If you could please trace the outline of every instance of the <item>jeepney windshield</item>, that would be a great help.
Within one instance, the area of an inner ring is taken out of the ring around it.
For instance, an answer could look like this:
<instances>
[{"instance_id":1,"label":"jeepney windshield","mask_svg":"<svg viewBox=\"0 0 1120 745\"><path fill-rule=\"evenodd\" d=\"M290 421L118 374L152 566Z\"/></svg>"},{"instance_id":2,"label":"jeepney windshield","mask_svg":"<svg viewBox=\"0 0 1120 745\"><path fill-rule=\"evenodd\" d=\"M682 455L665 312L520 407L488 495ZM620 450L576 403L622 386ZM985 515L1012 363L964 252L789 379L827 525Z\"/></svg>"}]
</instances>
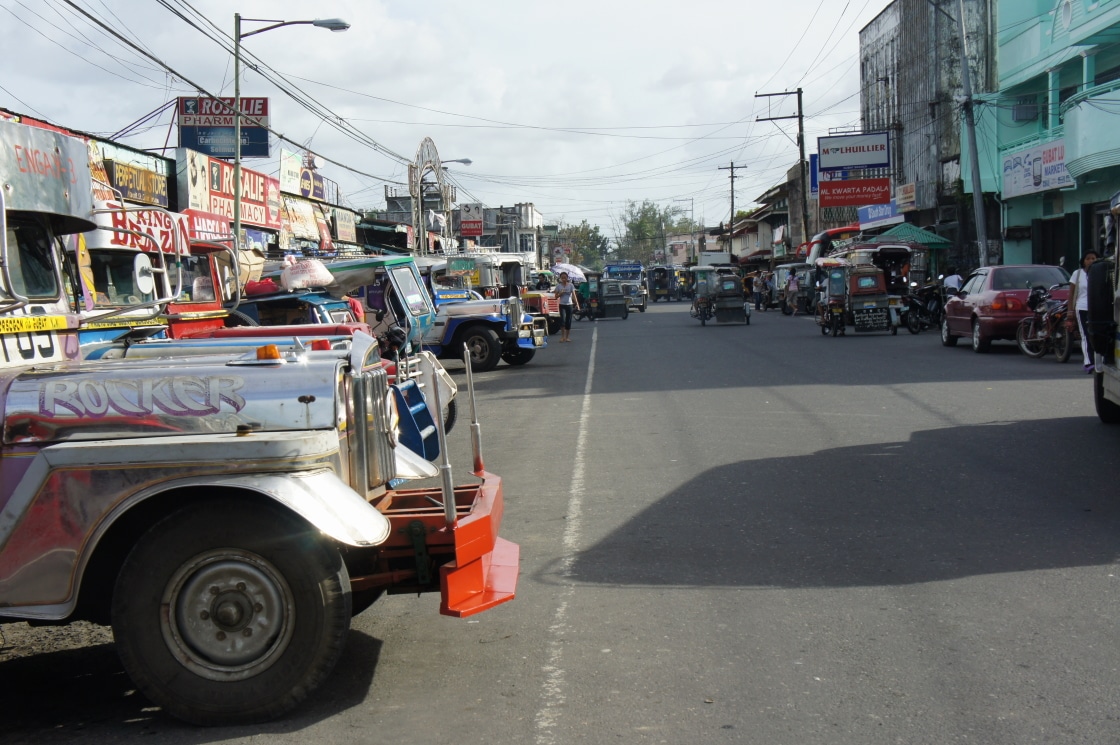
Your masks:
<instances>
[{"instance_id":1,"label":"jeepney windshield","mask_svg":"<svg viewBox=\"0 0 1120 745\"><path fill-rule=\"evenodd\" d=\"M54 269L54 252L50 237L44 226L38 221L9 217L6 233L10 276L15 293L31 299L55 299L59 297L60 291L58 276Z\"/></svg>"},{"instance_id":2,"label":"jeepney windshield","mask_svg":"<svg viewBox=\"0 0 1120 745\"><path fill-rule=\"evenodd\" d=\"M113 307L134 306L155 300L155 293L141 293L136 289L134 281L134 264L137 251L118 251L90 249L90 267L93 281L95 306L108 306Z\"/></svg>"},{"instance_id":3,"label":"jeepney windshield","mask_svg":"<svg viewBox=\"0 0 1120 745\"><path fill-rule=\"evenodd\" d=\"M425 290L420 286L411 267L407 266L399 266L391 269L393 280L400 295L411 316L424 316L432 313Z\"/></svg>"},{"instance_id":4,"label":"jeepney windshield","mask_svg":"<svg viewBox=\"0 0 1120 745\"><path fill-rule=\"evenodd\" d=\"M183 292L181 302L212 302L216 300L211 263L209 255L192 255L181 257L182 267Z\"/></svg>"}]
</instances>

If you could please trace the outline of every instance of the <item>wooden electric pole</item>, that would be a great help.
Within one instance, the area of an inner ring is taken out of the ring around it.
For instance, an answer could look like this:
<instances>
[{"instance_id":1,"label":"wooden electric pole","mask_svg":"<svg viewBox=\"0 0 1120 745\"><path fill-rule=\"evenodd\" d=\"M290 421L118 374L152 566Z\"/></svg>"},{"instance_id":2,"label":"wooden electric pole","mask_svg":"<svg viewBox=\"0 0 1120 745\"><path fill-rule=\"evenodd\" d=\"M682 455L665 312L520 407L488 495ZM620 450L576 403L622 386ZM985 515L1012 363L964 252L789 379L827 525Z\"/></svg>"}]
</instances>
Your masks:
<instances>
[{"instance_id":1,"label":"wooden electric pole","mask_svg":"<svg viewBox=\"0 0 1120 745\"><path fill-rule=\"evenodd\" d=\"M736 169L742 170L747 168L747 166L736 166L732 160L729 167L719 167L720 170L730 170L731 200L731 216L729 224L728 237L728 252L731 253L733 248L733 239L735 212L735 173Z\"/></svg>"},{"instance_id":2,"label":"wooden electric pole","mask_svg":"<svg viewBox=\"0 0 1120 745\"><path fill-rule=\"evenodd\" d=\"M799 147L799 170L801 185L800 194L803 242L808 242L811 237L809 233L808 206L807 194L810 187L806 173L803 103L803 91L800 87L795 91L790 91L775 93L756 94L755 98L797 95L797 115L770 117L759 117L755 121L773 121L796 118L798 122L798 132L797 143Z\"/></svg>"}]
</instances>

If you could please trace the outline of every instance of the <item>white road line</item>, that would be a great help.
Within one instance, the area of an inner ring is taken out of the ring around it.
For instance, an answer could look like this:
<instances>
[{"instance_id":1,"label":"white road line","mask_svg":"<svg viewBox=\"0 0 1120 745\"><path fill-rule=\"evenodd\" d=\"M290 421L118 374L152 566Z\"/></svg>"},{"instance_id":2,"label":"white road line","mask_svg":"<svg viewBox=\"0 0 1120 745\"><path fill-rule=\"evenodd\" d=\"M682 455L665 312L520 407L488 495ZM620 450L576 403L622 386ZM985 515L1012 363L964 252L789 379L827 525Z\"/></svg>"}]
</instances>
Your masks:
<instances>
[{"instance_id":1,"label":"white road line","mask_svg":"<svg viewBox=\"0 0 1120 745\"><path fill-rule=\"evenodd\" d=\"M589 362L585 384L572 472L572 477L559 565L561 588L556 609L548 630L547 660L545 665L540 707L535 717L537 745L554 745L561 713L565 703L565 673L562 657L564 642L571 632L568 622L568 607L576 586L570 580L572 565L580 546L581 534L582 500L585 490L586 453L597 342L597 326L593 331Z\"/></svg>"}]
</instances>

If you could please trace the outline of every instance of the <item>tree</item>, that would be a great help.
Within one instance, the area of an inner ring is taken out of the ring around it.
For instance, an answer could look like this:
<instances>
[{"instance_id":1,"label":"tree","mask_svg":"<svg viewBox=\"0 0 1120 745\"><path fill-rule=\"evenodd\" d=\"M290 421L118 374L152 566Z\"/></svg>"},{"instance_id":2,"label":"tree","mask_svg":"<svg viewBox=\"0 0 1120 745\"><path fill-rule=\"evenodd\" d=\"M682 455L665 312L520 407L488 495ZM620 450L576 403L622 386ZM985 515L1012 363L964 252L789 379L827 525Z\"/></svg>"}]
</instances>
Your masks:
<instances>
[{"instance_id":1,"label":"tree","mask_svg":"<svg viewBox=\"0 0 1120 745\"><path fill-rule=\"evenodd\" d=\"M610 249L609 239L601 234L599 226L592 226L584 219L579 225L561 224L558 234L560 244L572 246L572 263L582 264L601 265L605 259Z\"/></svg>"},{"instance_id":2,"label":"tree","mask_svg":"<svg viewBox=\"0 0 1120 745\"><path fill-rule=\"evenodd\" d=\"M690 219L684 216L681 206L671 206L663 208L648 199L639 204L630 201L617 220L616 229L621 227L616 258L639 261L645 264L658 263L664 260L663 256L659 259L654 255L665 250L667 235L691 232L693 228Z\"/></svg>"}]
</instances>

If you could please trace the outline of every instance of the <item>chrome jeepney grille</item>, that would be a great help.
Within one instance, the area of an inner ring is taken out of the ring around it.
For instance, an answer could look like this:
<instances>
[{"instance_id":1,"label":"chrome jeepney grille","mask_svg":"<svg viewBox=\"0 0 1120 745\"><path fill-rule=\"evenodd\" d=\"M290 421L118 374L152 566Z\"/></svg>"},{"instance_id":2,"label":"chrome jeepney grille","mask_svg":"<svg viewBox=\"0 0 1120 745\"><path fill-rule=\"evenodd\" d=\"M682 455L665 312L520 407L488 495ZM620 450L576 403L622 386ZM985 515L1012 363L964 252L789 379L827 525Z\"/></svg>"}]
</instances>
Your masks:
<instances>
[{"instance_id":1,"label":"chrome jeepney grille","mask_svg":"<svg viewBox=\"0 0 1120 745\"><path fill-rule=\"evenodd\" d=\"M394 442L395 435L392 431L391 414L387 373L382 366L367 369L354 377L353 393L354 397L354 433L357 439L354 480L355 488L364 484L367 491L386 486L395 475Z\"/></svg>"}]
</instances>

